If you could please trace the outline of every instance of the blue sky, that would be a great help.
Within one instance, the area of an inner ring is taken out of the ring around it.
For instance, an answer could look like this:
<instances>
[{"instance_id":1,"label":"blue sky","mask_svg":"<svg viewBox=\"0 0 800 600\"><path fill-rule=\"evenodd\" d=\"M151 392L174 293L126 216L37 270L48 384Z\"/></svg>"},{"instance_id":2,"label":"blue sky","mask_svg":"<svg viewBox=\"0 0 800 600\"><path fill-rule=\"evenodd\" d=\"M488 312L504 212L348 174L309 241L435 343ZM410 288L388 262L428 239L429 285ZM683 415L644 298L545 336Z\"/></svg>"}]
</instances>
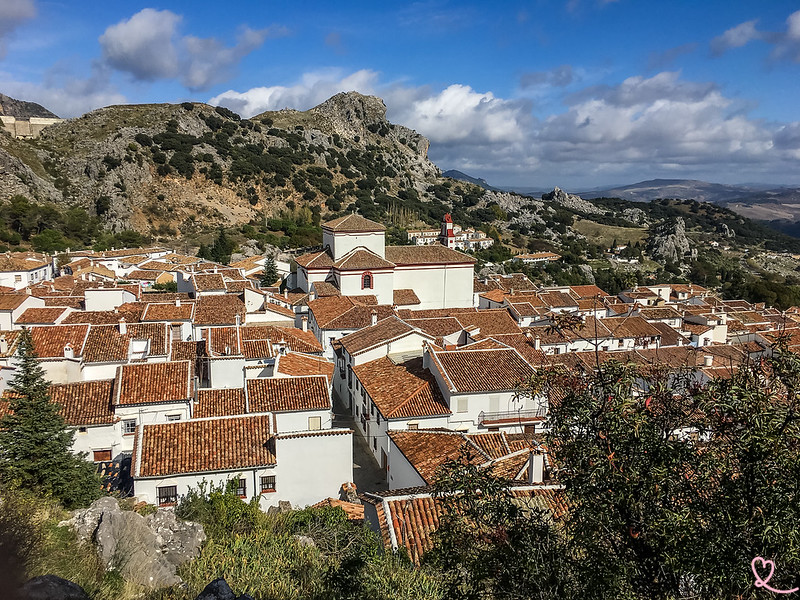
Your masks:
<instances>
[{"instance_id":1,"label":"blue sky","mask_svg":"<svg viewBox=\"0 0 800 600\"><path fill-rule=\"evenodd\" d=\"M430 158L443 169L456 168L495 184L575 190L653 178L694 178L726 183L757 182L800 185L800 5L795 1L534 0L527 2L375 2L175 1L158 3L92 1L0 0L0 93L35 101L68 118L113 103L179 102L188 99L226 105L246 116L282 108L308 109L339 91L355 90L384 97L390 120L414 128L431 140Z\"/></svg>"}]
</instances>

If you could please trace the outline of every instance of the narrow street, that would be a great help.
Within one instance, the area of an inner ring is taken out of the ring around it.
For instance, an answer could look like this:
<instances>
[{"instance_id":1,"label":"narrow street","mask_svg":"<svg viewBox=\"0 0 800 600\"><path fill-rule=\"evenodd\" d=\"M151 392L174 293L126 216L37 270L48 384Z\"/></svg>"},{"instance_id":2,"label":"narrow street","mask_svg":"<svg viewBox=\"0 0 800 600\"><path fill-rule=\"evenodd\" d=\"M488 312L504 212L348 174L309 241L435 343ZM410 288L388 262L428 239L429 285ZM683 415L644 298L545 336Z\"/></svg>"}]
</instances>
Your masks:
<instances>
[{"instance_id":1,"label":"narrow street","mask_svg":"<svg viewBox=\"0 0 800 600\"><path fill-rule=\"evenodd\" d=\"M334 394L334 427L350 428L354 430L353 439L353 479L358 492L380 491L388 489L386 475L369 449L368 445L360 431L357 427L351 414L335 392Z\"/></svg>"}]
</instances>

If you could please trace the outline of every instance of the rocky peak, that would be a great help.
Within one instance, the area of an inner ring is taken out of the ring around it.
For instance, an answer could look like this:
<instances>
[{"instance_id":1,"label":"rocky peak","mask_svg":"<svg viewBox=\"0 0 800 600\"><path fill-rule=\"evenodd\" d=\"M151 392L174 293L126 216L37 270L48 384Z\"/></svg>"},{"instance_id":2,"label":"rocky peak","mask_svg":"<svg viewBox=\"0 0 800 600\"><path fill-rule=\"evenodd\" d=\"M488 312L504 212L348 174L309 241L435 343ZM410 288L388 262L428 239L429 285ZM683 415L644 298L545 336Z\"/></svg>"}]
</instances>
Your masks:
<instances>
[{"instance_id":1,"label":"rocky peak","mask_svg":"<svg viewBox=\"0 0 800 600\"><path fill-rule=\"evenodd\" d=\"M380 125L386 123L386 107L382 99L374 96L368 96L352 91L337 94L310 110L310 112L329 117L335 121L341 122L357 128L363 128L371 124L376 124Z\"/></svg>"},{"instance_id":2,"label":"rocky peak","mask_svg":"<svg viewBox=\"0 0 800 600\"><path fill-rule=\"evenodd\" d=\"M18 119L28 119L32 117L43 118L59 118L59 117L39 104L15 99L0 93L0 115L7 116L12 116Z\"/></svg>"},{"instance_id":3,"label":"rocky peak","mask_svg":"<svg viewBox=\"0 0 800 600\"><path fill-rule=\"evenodd\" d=\"M691 249L689 241L686 235L685 223L683 217L677 217L673 220L666 220L651 228L651 232L648 241L648 252L653 259L677 262L683 258Z\"/></svg>"},{"instance_id":4,"label":"rocky peak","mask_svg":"<svg viewBox=\"0 0 800 600\"><path fill-rule=\"evenodd\" d=\"M568 194L556 186L553 191L542 195L543 202L551 202L565 207L571 210L591 214L604 214L606 211L600 208L576 195Z\"/></svg>"}]
</instances>

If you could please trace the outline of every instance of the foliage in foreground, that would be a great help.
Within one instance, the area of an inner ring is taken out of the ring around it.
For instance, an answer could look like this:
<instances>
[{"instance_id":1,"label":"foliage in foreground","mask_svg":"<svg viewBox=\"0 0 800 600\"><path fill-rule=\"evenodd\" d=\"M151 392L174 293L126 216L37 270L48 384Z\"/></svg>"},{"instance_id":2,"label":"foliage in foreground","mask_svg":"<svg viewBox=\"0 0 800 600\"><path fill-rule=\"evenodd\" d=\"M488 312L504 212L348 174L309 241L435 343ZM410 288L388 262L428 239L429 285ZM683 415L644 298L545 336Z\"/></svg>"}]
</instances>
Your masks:
<instances>
[{"instance_id":1,"label":"foliage in foreground","mask_svg":"<svg viewBox=\"0 0 800 600\"><path fill-rule=\"evenodd\" d=\"M58 407L50 398L48 381L34 351L30 333L23 329L19 337L17 372L9 384L12 394L9 403L10 412L0 419L0 479L7 487L24 489L56 498L67 508L85 506L101 495L100 481L93 464L86 461L84 455L75 455L71 450L75 433L73 429L68 429Z\"/></svg>"}]
</instances>

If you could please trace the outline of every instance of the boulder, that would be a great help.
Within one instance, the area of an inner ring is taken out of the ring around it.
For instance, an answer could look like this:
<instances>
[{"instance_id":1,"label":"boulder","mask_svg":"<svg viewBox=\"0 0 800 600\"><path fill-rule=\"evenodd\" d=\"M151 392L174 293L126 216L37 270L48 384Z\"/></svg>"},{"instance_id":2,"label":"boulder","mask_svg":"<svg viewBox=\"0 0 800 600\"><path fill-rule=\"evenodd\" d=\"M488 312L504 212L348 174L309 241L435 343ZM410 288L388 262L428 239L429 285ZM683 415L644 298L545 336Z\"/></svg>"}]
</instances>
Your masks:
<instances>
[{"instance_id":1,"label":"boulder","mask_svg":"<svg viewBox=\"0 0 800 600\"><path fill-rule=\"evenodd\" d=\"M290 512L293 510L291 503L287 501L279 501L278 506L269 506L267 513L271 515L274 514L280 514Z\"/></svg>"},{"instance_id":2,"label":"boulder","mask_svg":"<svg viewBox=\"0 0 800 600\"><path fill-rule=\"evenodd\" d=\"M236 597L224 578L218 578L207 585L195 600L236 600Z\"/></svg>"},{"instance_id":3,"label":"boulder","mask_svg":"<svg viewBox=\"0 0 800 600\"><path fill-rule=\"evenodd\" d=\"M651 228L651 232L648 241L648 252L653 259L659 261L668 261L677 262L682 259L685 255L691 251L690 243L686 235L685 223L682 217L677 217L673 220L666 220Z\"/></svg>"},{"instance_id":4,"label":"boulder","mask_svg":"<svg viewBox=\"0 0 800 600\"><path fill-rule=\"evenodd\" d=\"M78 584L54 575L46 575L33 578L26 582L20 590L18 596L19 600L89 600L89 597L83 589Z\"/></svg>"},{"instance_id":5,"label":"boulder","mask_svg":"<svg viewBox=\"0 0 800 600\"><path fill-rule=\"evenodd\" d=\"M159 509L153 514L145 517L135 512L122 510L114 497L104 497L96 501L87 509L75 511L71 519L60 524L73 527L81 541L96 543L98 553L107 569L116 569L127 580L149 588L167 587L181 583L181 579L176 574L176 568L196 556L206 537L201 524L180 521L170 509Z\"/></svg>"}]
</instances>

